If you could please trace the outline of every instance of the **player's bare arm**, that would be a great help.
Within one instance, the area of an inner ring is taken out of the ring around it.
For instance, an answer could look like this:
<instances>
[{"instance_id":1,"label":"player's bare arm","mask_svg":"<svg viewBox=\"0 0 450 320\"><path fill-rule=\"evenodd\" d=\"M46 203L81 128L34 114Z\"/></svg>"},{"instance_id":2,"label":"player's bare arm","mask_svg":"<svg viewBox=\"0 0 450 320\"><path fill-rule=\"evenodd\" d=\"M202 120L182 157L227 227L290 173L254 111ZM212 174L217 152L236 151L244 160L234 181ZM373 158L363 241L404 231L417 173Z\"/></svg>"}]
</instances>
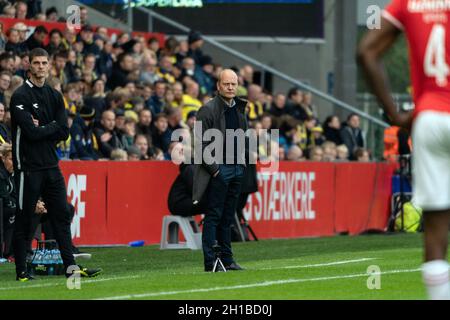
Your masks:
<instances>
[{"instance_id":1,"label":"player's bare arm","mask_svg":"<svg viewBox=\"0 0 450 320\"><path fill-rule=\"evenodd\" d=\"M358 61L361 65L366 75L367 80L376 97L380 102L389 119L391 124L409 129L411 125L412 113L400 114L397 109L388 87L385 69L382 63L382 59L385 53L388 52L397 39L401 32L400 30L387 20L383 18L380 29L369 31L361 41L358 49L357 56Z\"/></svg>"}]
</instances>

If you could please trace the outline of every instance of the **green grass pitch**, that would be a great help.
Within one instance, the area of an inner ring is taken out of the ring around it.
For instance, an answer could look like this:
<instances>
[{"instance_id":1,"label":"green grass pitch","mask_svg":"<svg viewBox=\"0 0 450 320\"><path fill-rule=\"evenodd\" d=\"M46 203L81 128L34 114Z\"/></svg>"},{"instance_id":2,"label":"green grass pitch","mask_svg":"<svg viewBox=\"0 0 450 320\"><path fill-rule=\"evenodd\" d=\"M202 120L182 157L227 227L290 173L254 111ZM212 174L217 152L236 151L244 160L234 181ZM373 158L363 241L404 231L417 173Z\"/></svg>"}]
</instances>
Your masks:
<instances>
[{"instance_id":1,"label":"green grass pitch","mask_svg":"<svg viewBox=\"0 0 450 320\"><path fill-rule=\"evenodd\" d=\"M104 271L99 277L92 279L81 279L81 289L69 290L66 285L66 280L63 276L40 277L35 281L20 283L15 281L14 264L0 264L0 299L160 299L164 300L249 299L277 300L318 299L426 299L419 268L422 262L422 234L399 234L397 235L376 235L352 237L344 236L324 238L285 240L270 240L233 244L235 259L247 270L238 272L216 273L204 273L202 267L202 251L170 250L160 251L158 246L99 248L87 248L83 250L93 254L92 260L79 261L87 266L103 267ZM368 289L368 284L377 285L377 277L369 278L367 271L369 266L376 266L381 272L379 279L380 289Z\"/></svg>"}]
</instances>

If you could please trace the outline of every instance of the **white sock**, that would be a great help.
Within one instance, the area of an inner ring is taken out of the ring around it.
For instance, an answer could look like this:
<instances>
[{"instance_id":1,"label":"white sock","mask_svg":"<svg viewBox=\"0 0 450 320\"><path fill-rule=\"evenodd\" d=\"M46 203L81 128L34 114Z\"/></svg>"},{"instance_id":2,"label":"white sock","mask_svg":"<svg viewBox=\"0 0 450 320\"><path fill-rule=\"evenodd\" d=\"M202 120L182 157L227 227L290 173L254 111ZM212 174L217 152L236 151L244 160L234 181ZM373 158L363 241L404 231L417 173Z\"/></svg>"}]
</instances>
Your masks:
<instances>
[{"instance_id":1,"label":"white sock","mask_svg":"<svg viewBox=\"0 0 450 320\"><path fill-rule=\"evenodd\" d=\"M449 265L447 261L443 260L433 260L422 265L422 272L423 280L426 286L428 294L429 299L434 300L450 300L450 294L449 271Z\"/></svg>"}]
</instances>

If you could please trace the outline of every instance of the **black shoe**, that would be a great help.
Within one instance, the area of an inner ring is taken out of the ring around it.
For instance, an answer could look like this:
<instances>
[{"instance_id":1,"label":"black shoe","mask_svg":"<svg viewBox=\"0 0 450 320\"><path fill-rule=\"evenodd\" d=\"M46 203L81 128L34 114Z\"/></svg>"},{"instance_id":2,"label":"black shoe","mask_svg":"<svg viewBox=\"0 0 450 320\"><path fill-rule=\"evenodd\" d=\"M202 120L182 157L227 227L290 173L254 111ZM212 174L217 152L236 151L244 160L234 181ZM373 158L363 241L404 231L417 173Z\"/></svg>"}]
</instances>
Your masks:
<instances>
[{"instance_id":1,"label":"black shoe","mask_svg":"<svg viewBox=\"0 0 450 320\"><path fill-rule=\"evenodd\" d=\"M25 282L33 280L35 280L35 278L28 273L27 272L24 272L20 273L20 274L16 276L16 280L21 282Z\"/></svg>"},{"instance_id":2,"label":"black shoe","mask_svg":"<svg viewBox=\"0 0 450 320\"><path fill-rule=\"evenodd\" d=\"M205 265L204 270L206 272L212 272L213 270L213 266Z\"/></svg>"},{"instance_id":3,"label":"black shoe","mask_svg":"<svg viewBox=\"0 0 450 320\"><path fill-rule=\"evenodd\" d=\"M246 270L243 268L238 264L234 262L229 265L225 266L226 270L229 271L237 271Z\"/></svg>"},{"instance_id":4,"label":"black shoe","mask_svg":"<svg viewBox=\"0 0 450 320\"><path fill-rule=\"evenodd\" d=\"M100 268L95 268L91 269L85 268L79 265L78 266L78 270L74 270L71 274L66 273L66 277L69 277L74 274L78 274L82 277L86 277L90 278L98 276L103 270Z\"/></svg>"}]
</instances>

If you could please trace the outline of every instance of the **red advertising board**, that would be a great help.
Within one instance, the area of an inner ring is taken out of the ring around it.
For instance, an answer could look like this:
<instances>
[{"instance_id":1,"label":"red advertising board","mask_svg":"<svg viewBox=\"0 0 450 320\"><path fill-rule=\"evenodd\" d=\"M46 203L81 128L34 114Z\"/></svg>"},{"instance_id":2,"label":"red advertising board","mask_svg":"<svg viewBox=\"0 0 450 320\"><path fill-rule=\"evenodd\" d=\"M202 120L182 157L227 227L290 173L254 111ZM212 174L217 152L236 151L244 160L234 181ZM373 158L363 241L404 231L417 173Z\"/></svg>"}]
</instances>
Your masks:
<instances>
[{"instance_id":1,"label":"red advertising board","mask_svg":"<svg viewBox=\"0 0 450 320\"><path fill-rule=\"evenodd\" d=\"M277 172L270 174L258 172L259 192L250 196L244 214L258 237L262 239L331 236L338 233L358 234L370 230L385 230L388 218L391 189L391 182L394 166L382 163L378 164L338 163L282 162ZM92 162L73 161L61 163L68 188L68 200L76 207L76 214L72 226L72 235L77 245L113 245L126 244L135 240L145 240L147 244L155 244L160 242L162 217L168 214L167 197L171 185L178 173L178 168L170 162Z\"/></svg>"}]
</instances>

